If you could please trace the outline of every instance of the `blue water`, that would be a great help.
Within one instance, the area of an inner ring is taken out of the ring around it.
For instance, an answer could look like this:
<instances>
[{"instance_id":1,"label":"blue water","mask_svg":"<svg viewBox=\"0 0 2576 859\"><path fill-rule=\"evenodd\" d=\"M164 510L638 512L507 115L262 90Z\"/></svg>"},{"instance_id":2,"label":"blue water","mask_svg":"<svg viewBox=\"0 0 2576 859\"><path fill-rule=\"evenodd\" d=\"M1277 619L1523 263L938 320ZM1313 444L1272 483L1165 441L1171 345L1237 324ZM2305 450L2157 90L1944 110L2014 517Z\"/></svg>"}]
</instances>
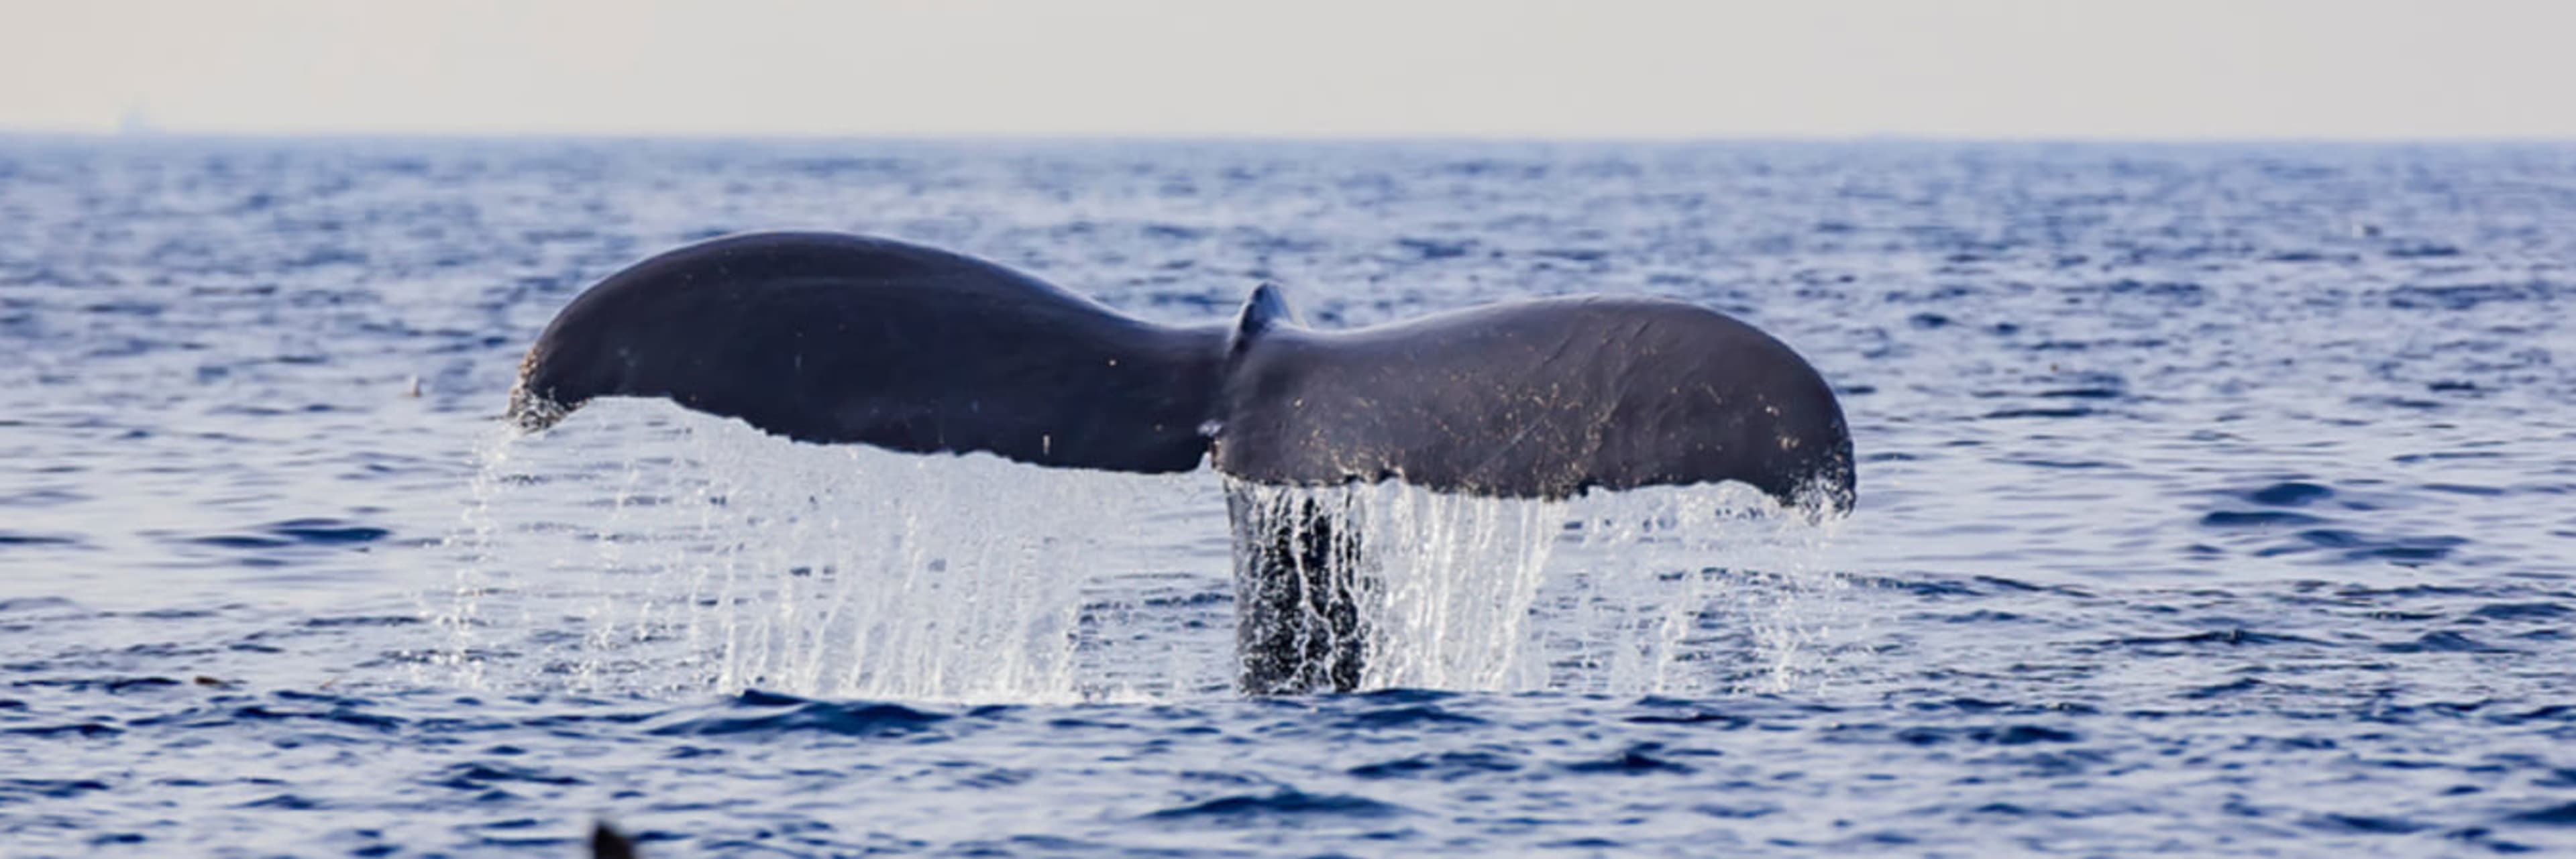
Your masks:
<instances>
[{"instance_id":1,"label":"blue water","mask_svg":"<svg viewBox=\"0 0 2576 859\"><path fill-rule=\"evenodd\" d=\"M0 855L571 855L594 818L641 833L648 855L2358 855L2464 855L2576 849L2576 148L2557 146L1538 145L95 141L0 139ZM779 226L883 233L1000 260L1159 321L1219 319L1259 280L1280 281L1319 326L1356 325L1512 297L1595 291L1669 294L1740 314L1802 350L1842 391L1862 460L1858 514L1823 531L1773 523L1719 491L1531 506L1379 490L1361 500L1403 550L1417 617L1375 693L1250 701L1225 691L1230 594L1218 479L1122 477L796 445L657 403L596 406L543 438L503 439L493 425L525 344L584 285L647 253L695 238Z\"/></svg>"}]
</instances>

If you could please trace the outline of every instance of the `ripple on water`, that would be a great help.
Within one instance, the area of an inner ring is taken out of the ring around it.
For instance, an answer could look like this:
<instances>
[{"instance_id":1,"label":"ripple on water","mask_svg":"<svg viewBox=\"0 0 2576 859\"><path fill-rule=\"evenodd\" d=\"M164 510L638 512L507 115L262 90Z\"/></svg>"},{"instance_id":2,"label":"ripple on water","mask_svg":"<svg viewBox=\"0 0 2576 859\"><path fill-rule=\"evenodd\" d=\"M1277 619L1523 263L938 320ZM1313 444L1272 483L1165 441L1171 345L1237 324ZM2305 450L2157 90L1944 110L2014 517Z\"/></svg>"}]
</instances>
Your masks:
<instances>
[{"instance_id":1,"label":"ripple on water","mask_svg":"<svg viewBox=\"0 0 2576 859\"><path fill-rule=\"evenodd\" d=\"M2544 620L2562 618L2576 613L2576 609L2571 609L2565 604L2553 602L2498 602L2479 606L2471 614L2476 617L2494 620Z\"/></svg>"},{"instance_id":2,"label":"ripple on water","mask_svg":"<svg viewBox=\"0 0 2576 859\"><path fill-rule=\"evenodd\" d=\"M1144 819L1160 822L1231 826L1260 823L1308 822L1335 819L1370 820L1410 814L1410 810L1400 805L1352 795L1311 793L1283 787L1272 793L1226 796L1159 810L1144 815Z\"/></svg>"},{"instance_id":3,"label":"ripple on water","mask_svg":"<svg viewBox=\"0 0 2576 859\"><path fill-rule=\"evenodd\" d=\"M391 530L326 518L303 518L262 525L251 533L236 533L185 538L186 542L222 548L253 550L277 549L301 546L312 547L352 546L379 541L391 535Z\"/></svg>"},{"instance_id":4,"label":"ripple on water","mask_svg":"<svg viewBox=\"0 0 2576 859\"><path fill-rule=\"evenodd\" d=\"M2516 823L2566 827L2576 825L2576 801L2527 811L2514 813L2507 816L2506 820Z\"/></svg>"},{"instance_id":5,"label":"ripple on water","mask_svg":"<svg viewBox=\"0 0 2576 859\"><path fill-rule=\"evenodd\" d=\"M1654 774L1669 775L1688 775L1697 771L1692 767L1669 758L1686 753L1678 750L1667 752L1661 742L1636 743L1610 757L1559 764L1562 771L1579 775L1601 775L1634 776Z\"/></svg>"},{"instance_id":6,"label":"ripple on water","mask_svg":"<svg viewBox=\"0 0 2576 859\"><path fill-rule=\"evenodd\" d=\"M587 784L586 780L573 776L554 773L545 769L478 762L456 764L444 771L432 782L440 786L460 790L481 791L499 784L522 783L558 786L569 786Z\"/></svg>"},{"instance_id":7,"label":"ripple on water","mask_svg":"<svg viewBox=\"0 0 2576 859\"><path fill-rule=\"evenodd\" d=\"M739 736L761 738L806 734L878 738L928 734L955 716L888 703L808 701L763 693L747 693L732 704L730 708L781 708L777 711L747 716L718 716L680 719L652 729L653 734L662 736Z\"/></svg>"},{"instance_id":8,"label":"ripple on water","mask_svg":"<svg viewBox=\"0 0 2576 859\"><path fill-rule=\"evenodd\" d=\"M2333 497L2334 491L2326 486L2313 483L2292 481L2273 484L2246 493L2247 500L2260 504L2274 506L2303 506Z\"/></svg>"},{"instance_id":9,"label":"ripple on water","mask_svg":"<svg viewBox=\"0 0 2576 859\"><path fill-rule=\"evenodd\" d=\"M1443 726L1470 726L1483 724L1485 720L1472 716L1450 712L1430 703L1366 710L1350 714L1334 723L1336 727L1357 730L1397 729L1402 730L1436 729Z\"/></svg>"},{"instance_id":10,"label":"ripple on water","mask_svg":"<svg viewBox=\"0 0 2576 859\"><path fill-rule=\"evenodd\" d=\"M2485 644L2460 633L2451 631L2433 631L2411 641L2379 644L2378 649L2391 653L2513 653L2512 649Z\"/></svg>"},{"instance_id":11,"label":"ripple on water","mask_svg":"<svg viewBox=\"0 0 2576 859\"><path fill-rule=\"evenodd\" d=\"M1500 752L1478 751L1465 751L1415 755L1353 767L1347 772L1352 776L1364 779L1419 779L1445 782L1489 774L1514 772L1524 768L1522 763Z\"/></svg>"},{"instance_id":12,"label":"ripple on water","mask_svg":"<svg viewBox=\"0 0 2576 859\"><path fill-rule=\"evenodd\" d=\"M81 547L84 541L76 535L32 533L0 530L0 549L15 547Z\"/></svg>"},{"instance_id":13,"label":"ripple on water","mask_svg":"<svg viewBox=\"0 0 2576 859\"><path fill-rule=\"evenodd\" d=\"M2268 528L2301 527L2322 524L2329 521L2320 517L2302 513L2283 511L2214 511L2205 515L2200 522L2203 527L2224 530L2251 528Z\"/></svg>"}]
</instances>

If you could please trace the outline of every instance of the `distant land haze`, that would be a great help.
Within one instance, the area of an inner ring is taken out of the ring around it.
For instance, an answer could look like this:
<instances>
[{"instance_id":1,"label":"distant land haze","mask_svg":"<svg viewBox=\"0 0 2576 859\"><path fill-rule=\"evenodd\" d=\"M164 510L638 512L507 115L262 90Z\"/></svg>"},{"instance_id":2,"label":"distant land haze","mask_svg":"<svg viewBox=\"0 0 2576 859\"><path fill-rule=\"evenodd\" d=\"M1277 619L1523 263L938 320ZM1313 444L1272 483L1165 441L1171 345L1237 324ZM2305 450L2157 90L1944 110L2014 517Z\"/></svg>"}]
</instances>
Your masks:
<instances>
[{"instance_id":1,"label":"distant land haze","mask_svg":"<svg viewBox=\"0 0 2576 859\"><path fill-rule=\"evenodd\" d=\"M0 131L103 133L831 136L1669 138L1918 136L1999 139L2575 139L2576 3L2511 0L2400 3L2395 0L1998 0L1757 3L1323 0L1264 4L1162 0L875 2L532 0L386 3L315 0L11 2L0 13Z\"/></svg>"}]
</instances>

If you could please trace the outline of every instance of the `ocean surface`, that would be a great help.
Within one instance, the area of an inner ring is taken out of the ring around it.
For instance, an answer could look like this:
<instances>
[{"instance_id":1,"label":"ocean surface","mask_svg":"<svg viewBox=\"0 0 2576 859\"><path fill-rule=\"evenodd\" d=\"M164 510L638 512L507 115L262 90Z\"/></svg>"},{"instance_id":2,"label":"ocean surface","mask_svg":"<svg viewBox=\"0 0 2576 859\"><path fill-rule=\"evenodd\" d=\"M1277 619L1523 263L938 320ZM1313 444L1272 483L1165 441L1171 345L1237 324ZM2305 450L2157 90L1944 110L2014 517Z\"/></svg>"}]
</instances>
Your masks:
<instances>
[{"instance_id":1,"label":"ocean surface","mask_svg":"<svg viewBox=\"0 0 2576 859\"><path fill-rule=\"evenodd\" d=\"M2469 855L2576 850L2576 177L2576 146L1733 145L245 140L0 138L0 856L578 856L593 820L615 820L653 856L944 856ZM661 248L770 227L881 233L997 260L1159 322L1219 321L1270 280L1318 327L1355 326L1509 298L1587 292L1670 295L1740 315L1800 350L1839 388L1861 458L1857 512L1817 525L1733 487L1666 489L1543 503L1451 498L1390 485L1334 492L1385 576L1368 692L1251 700L1229 691L1232 600L1221 478L1053 472L992 459L800 445L660 402L604 402L525 439L496 423L525 346L583 286Z\"/></svg>"}]
</instances>

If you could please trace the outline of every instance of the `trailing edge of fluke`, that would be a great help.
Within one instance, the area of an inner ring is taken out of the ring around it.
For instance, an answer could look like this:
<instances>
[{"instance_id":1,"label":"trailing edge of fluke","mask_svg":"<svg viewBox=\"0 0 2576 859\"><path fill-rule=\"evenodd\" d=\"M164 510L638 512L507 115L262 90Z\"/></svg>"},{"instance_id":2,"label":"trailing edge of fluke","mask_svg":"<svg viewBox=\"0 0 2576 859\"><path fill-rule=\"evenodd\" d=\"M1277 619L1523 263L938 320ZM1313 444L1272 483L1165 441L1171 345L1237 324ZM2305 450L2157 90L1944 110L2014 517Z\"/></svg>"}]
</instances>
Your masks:
<instances>
[{"instance_id":1,"label":"trailing edge of fluke","mask_svg":"<svg viewBox=\"0 0 2576 859\"><path fill-rule=\"evenodd\" d=\"M1273 287L1257 288L1234 323L1182 328L1145 322L1006 267L937 249L862 235L778 232L723 237L662 253L606 278L569 303L528 351L507 415L524 430L541 430L597 396L660 397L803 442L868 444L905 452L987 452L1038 465L1134 472L1188 472L1206 461L1237 479L1272 485L1326 485L1394 479L1437 491L1508 497L1565 498L1589 490L1741 480L1788 504L1847 512L1855 501L1850 432L1829 384L1792 349L1748 324L1691 303L1636 297L1549 298L1491 305L1350 331L1304 329Z\"/></svg>"}]
</instances>

